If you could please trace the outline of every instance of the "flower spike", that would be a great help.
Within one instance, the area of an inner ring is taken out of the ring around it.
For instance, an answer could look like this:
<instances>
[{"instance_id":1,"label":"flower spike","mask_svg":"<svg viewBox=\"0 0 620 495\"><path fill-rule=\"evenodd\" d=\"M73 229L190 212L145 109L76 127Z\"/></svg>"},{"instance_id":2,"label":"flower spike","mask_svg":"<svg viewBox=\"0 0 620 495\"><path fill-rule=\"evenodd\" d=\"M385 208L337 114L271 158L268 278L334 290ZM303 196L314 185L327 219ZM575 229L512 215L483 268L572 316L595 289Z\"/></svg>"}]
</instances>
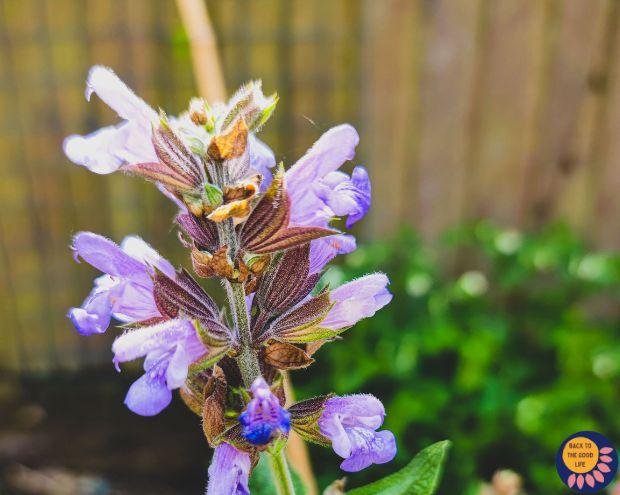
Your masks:
<instances>
[{"instance_id":1,"label":"flower spike","mask_svg":"<svg viewBox=\"0 0 620 495\"><path fill-rule=\"evenodd\" d=\"M222 310L208 292L183 268L177 270L141 239L129 236L119 245L99 235L82 231L75 236L72 247L76 260L83 260L103 272L81 307L71 308L67 314L81 335L103 334L114 319L121 324L123 333L112 343L113 362L118 371L124 363L143 358L144 373L130 386L124 402L133 413L152 417L167 408L176 389L189 409L202 419L203 434L209 446L215 450L208 474L207 495L249 495L249 478L261 455L272 455L278 492L295 493L290 474L286 472L284 449L291 427L305 440L332 448L343 459L342 470L355 471L393 459L397 446L392 432L380 429L386 413L380 401L372 395L335 396L330 394L296 402L287 411L283 372L302 369L314 364L313 352L364 318L370 317L391 300L387 277L381 273L370 274L332 289L319 283L325 265L337 255L355 250L355 237L332 228L332 221L343 218L348 229L365 215L371 203L370 176L364 167L355 166L350 176L338 169L353 157L360 137L347 123L328 130L288 171L276 163L274 152L255 135L271 116L277 103L278 95L264 96L260 81L252 81L238 90L227 104L192 98L187 111L176 117L158 113L130 90L110 69L95 65L88 74L86 99L95 93L118 114L122 122L85 136L69 136L64 143L65 154L74 162L102 175L119 170L148 179L179 208L175 218L181 241L197 277L219 279L225 290L226 304Z\"/></svg>"}]
</instances>

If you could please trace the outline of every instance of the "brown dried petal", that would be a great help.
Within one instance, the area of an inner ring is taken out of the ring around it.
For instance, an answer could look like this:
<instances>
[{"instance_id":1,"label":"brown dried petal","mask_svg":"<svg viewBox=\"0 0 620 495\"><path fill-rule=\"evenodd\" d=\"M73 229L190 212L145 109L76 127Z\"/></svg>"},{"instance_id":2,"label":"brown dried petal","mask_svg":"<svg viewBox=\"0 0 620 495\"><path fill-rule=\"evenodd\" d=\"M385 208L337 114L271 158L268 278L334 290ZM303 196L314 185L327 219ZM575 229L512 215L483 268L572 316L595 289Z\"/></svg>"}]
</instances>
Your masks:
<instances>
[{"instance_id":1,"label":"brown dried petal","mask_svg":"<svg viewBox=\"0 0 620 495\"><path fill-rule=\"evenodd\" d=\"M248 199L254 196L258 193L260 185L262 181L262 177L257 174L242 182L233 186L225 186L223 194L224 202L226 203L237 200Z\"/></svg>"},{"instance_id":2,"label":"brown dried petal","mask_svg":"<svg viewBox=\"0 0 620 495\"><path fill-rule=\"evenodd\" d=\"M218 207L209 214L206 218L218 223L228 219L229 218L244 218L250 215L252 199L242 199L233 201Z\"/></svg>"},{"instance_id":3,"label":"brown dried petal","mask_svg":"<svg viewBox=\"0 0 620 495\"><path fill-rule=\"evenodd\" d=\"M215 441L225 430L225 420L224 420L227 386L223 371L218 366L214 366L213 374L205 386L205 399L202 411L203 423L203 431L208 442L211 447L216 447Z\"/></svg>"},{"instance_id":4,"label":"brown dried petal","mask_svg":"<svg viewBox=\"0 0 620 495\"><path fill-rule=\"evenodd\" d=\"M184 384L179 390L180 397L188 408L198 416L202 417L203 411L203 406L204 398L197 395Z\"/></svg>"},{"instance_id":5,"label":"brown dried petal","mask_svg":"<svg viewBox=\"0 0 620 495\"><path fill-rule=\"evenodd\" d=\"M248 134L248 128L243 119L239 118L228 133L214 137L211 142L208 148L208 153L209 157L215 160L226 160L242 156L247 148Z\"/></svg>"},{"instance_id":6,"label":"brown dried petal","mask_svg":"<svg viewBox=\"0 0 620 495\"><path fill-rule=\"evenodd\" d=\"M195 249L192 249L191 257L193 266L196 273L200 276L205 278L215 276L231 279L233 278L234 268L228 252L228 246L223 246L213 253L213 254Z\"/></svg>"},{"instance_id":7,"label":"brown dried petal","mask_svg":"<svg viewBox=\"0 0 620 495\"><path fill-rule=\"evenodd\" d=\"M283 342L276 342L269 345L264 349L263 354L265 361L269 364L281 370L299 369L307 367L314 362L314 359L309 356L305 351L291 344Z\"/></svg>"}]
</instances>

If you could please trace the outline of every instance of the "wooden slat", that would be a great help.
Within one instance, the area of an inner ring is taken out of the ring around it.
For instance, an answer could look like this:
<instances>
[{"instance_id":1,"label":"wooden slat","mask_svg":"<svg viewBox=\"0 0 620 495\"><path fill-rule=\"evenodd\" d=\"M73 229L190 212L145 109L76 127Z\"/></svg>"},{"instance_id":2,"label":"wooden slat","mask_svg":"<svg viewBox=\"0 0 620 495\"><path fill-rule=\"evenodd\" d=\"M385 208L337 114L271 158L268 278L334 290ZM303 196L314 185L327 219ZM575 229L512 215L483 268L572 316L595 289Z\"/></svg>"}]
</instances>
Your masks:
<instances>
[{"instance_id":1,"label":"wooden slat","mask_svg":"<svg viewBox=\"0 0 620 495\"><path fill-rule=\"evenodd\" d=\"M620 133L620 64L618 60L620 53L620 9L616 1L608 14L608 43L606 47L606 57L608 61L606 68L608 74L607 85L607 114L603 116L601 150L599 155L592 158L599 161L594 163L593 178L590 184L589 193L589 201L593 206L593 216L597 219L594 240L601 248L612 249L618 249L620 242L620 145L618 137Z\"/></svg>"},{"instance_id":2,"label":"wooden slat","mask_svg":"<svg viewBox=\"0 0 620 495\"><path fill-rule=\"evenodd\" d=\"M594 181L593 176L599 168L607 138L605 129L607 125L608 86L610 62L610 47L614 45L612 41L616 27L617 3L613 0L602 0L597 3L599 11L592 39L593 47L588 59L587 88L579 109L578 122L573 139L567 144L565 152L573 165L574 171L566 178L564 188L556 210L556 216L568 219L573 226L593 240L597 219L592 201L596 192L592 190Z\"/></svg>"},{"instance_id":3,"label":"wooden slat","mask_svg":"<svg viewBox=\"0 0 620 495\"><path fill-rule=\"evenodd\" d=\"M433 3L425 10L424 57L420 85L419 162L418 181L414 186L417 190L417 202L412 204L408 218L416 224L424 236L432 239L448 227L453 227L464 217L463 206L465 193L467 145L470 103L473 92L475 59L478 54L476 43L476 30L480 12L480 2L469 0L446 0Z\"/></svg>"},{"instance_id":4,"label":"wooden slat","mask_svg":"<svg viewBox=\"0 0 620 495\"><path fill-rule=\"evenodd\" d=\"M507 224L516 223L520 197L519 185L523 177L530 129L535 117L535 110L542 73L540 48L545 26L545 7L548 1L534 2L523 0L516 0L508 2L486 2L487 27L483 46L485 59L481 76L481 96L478 112L480 129L475 137L478 142L472 144L475 151L470 155L471 162L467 164L468 188L465 203L469 211L468 217L490 217Z\"/></svg>"},{"instance_id":5,"label":"wooden slat","mask_svg":"<svg viewBox=\"0 0 620 495\"><path fill-rule=\"evenodd\" d=\"M420 10L422 3L403 0L388 0L381 2L370 0L363 2L362 77L362 96L359 103L362 107L362 149L369 165L373 186L374 206L366 222L374 236L394 231L416 201L415 192L417 165L414 160L418 137L416 132L417 114L419 110L418 91L419 71L422 58L420 39L422 30Z\"/></svg>"},{"instance_id":6,"label":"wooden slat","mask_svg":"<svg viewBox=\"0 0 620 495\"><path fill-rule=\"evenodd\" d=\"M557 212L557 203L566 192L565 186L577 168L586 165L571 153L571 146L579 127L580 112L588 92L588 75L605 13L603 1L586 2L579 0L558 3L549 24L545 47L545 72L544 85L540 93L538 117L532 128L532 143L522 190L522 202L521 207L524 223L531 226L547 221Z\"/></svg>"}]
</instances>

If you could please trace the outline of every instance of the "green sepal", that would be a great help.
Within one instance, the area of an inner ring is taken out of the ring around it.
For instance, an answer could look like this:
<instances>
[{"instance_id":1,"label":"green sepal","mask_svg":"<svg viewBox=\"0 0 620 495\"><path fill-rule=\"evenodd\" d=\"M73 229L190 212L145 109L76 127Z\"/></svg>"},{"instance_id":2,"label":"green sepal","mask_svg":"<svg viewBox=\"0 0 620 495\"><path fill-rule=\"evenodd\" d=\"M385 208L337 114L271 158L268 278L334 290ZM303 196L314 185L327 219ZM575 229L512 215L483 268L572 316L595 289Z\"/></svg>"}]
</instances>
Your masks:
<instances>
[{"instance_id":1,"label":"green sepal","mask_svg":"<svg viewBox=\"0 0 620 495\"><path fill-rule=\"evenodd\" d=\"M250 130L255 131L259 130L269 119L272 115L276 107L279 100L279 97L276 92L267 98L272 101L266 106L262 109L259 115L257 120L250 125Z\"/></svg>"},{"instance_id":2,"label":"green sepal","mask_svg":"<svg viewBox=\"0 0 620 495\"><path fill-rule=\"evenodd\" d=\"M222 190L213 184L207 182L204 187L204 191L203 198L205 203L211 207L216 207L221 205L223 201L223 194Z\"/></svg>"},{"instance_id":3,"label":"green sepal","mask_svg":"<svg viewBox=\"0 0 620 495\"><path fill-rule=\"evenodd\" d=\"M224 357L229 350L228 345L223 347L215 348L210 348L208 354L191 364L189 370L190 375L199 373L208 369L212 367Z\"/></svg>"},{"instance_id":4,"label":"green sepal","mask_svg":"<svg viewBox=\"0 0 620 495\"><path fill-rule=\"evenodd\" d=\"M346 491L347 495L431 495L435 493L441 480L443 469L451 443L446 440L434 444L426 448L419 453L402 469L382 479L359 488Z\"/></svg>"}]
</instances>

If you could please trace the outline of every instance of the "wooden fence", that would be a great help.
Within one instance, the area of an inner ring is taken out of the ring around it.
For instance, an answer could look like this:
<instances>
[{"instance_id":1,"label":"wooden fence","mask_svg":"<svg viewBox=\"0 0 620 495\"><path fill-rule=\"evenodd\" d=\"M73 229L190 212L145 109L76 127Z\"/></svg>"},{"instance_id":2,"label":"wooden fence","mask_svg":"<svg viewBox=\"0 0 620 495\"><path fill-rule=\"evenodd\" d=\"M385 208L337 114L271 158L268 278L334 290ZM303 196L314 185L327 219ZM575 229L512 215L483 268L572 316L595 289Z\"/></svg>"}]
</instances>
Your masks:
<instances>
[{"instance_id":1,"label":"wooden fence","mask_svg":"<svg viewBox=\"0 0 620 495\"><path fill-rule=\"evenodd\" d=\"M412 224L428 238L468 218L491 217L505 225L532 228L553 218L565 218L600 247L620 248L620 77L618 24L620 5L616 0L212 0L207 2L217 35L229 90L248 79L262 77L266 91L277 90L282 97L276 115L262 136L289 165L328 127L346 120L360 129L359 161L370 169L374 187L374 209L359 234L366 239L394 230L401 223ZM0 0L0 368L38 372L52 368L72 368L109 359L110 337L78 339L64 316L66 308L79 303L89 290L94 271L73 263L67 247L72 233L86 228L119 240L128 233L140 234L177 262L185 262L168 223L174 209L146 183L120 176L96 176L68 163L59 149L63 136L114 122L117 118L100 101L84 102L84 78L89 66L97 62L111 66L148 101L173 113L182 110L195 90L186 39L173 0Z\"/></svg>"}]
</instances>

